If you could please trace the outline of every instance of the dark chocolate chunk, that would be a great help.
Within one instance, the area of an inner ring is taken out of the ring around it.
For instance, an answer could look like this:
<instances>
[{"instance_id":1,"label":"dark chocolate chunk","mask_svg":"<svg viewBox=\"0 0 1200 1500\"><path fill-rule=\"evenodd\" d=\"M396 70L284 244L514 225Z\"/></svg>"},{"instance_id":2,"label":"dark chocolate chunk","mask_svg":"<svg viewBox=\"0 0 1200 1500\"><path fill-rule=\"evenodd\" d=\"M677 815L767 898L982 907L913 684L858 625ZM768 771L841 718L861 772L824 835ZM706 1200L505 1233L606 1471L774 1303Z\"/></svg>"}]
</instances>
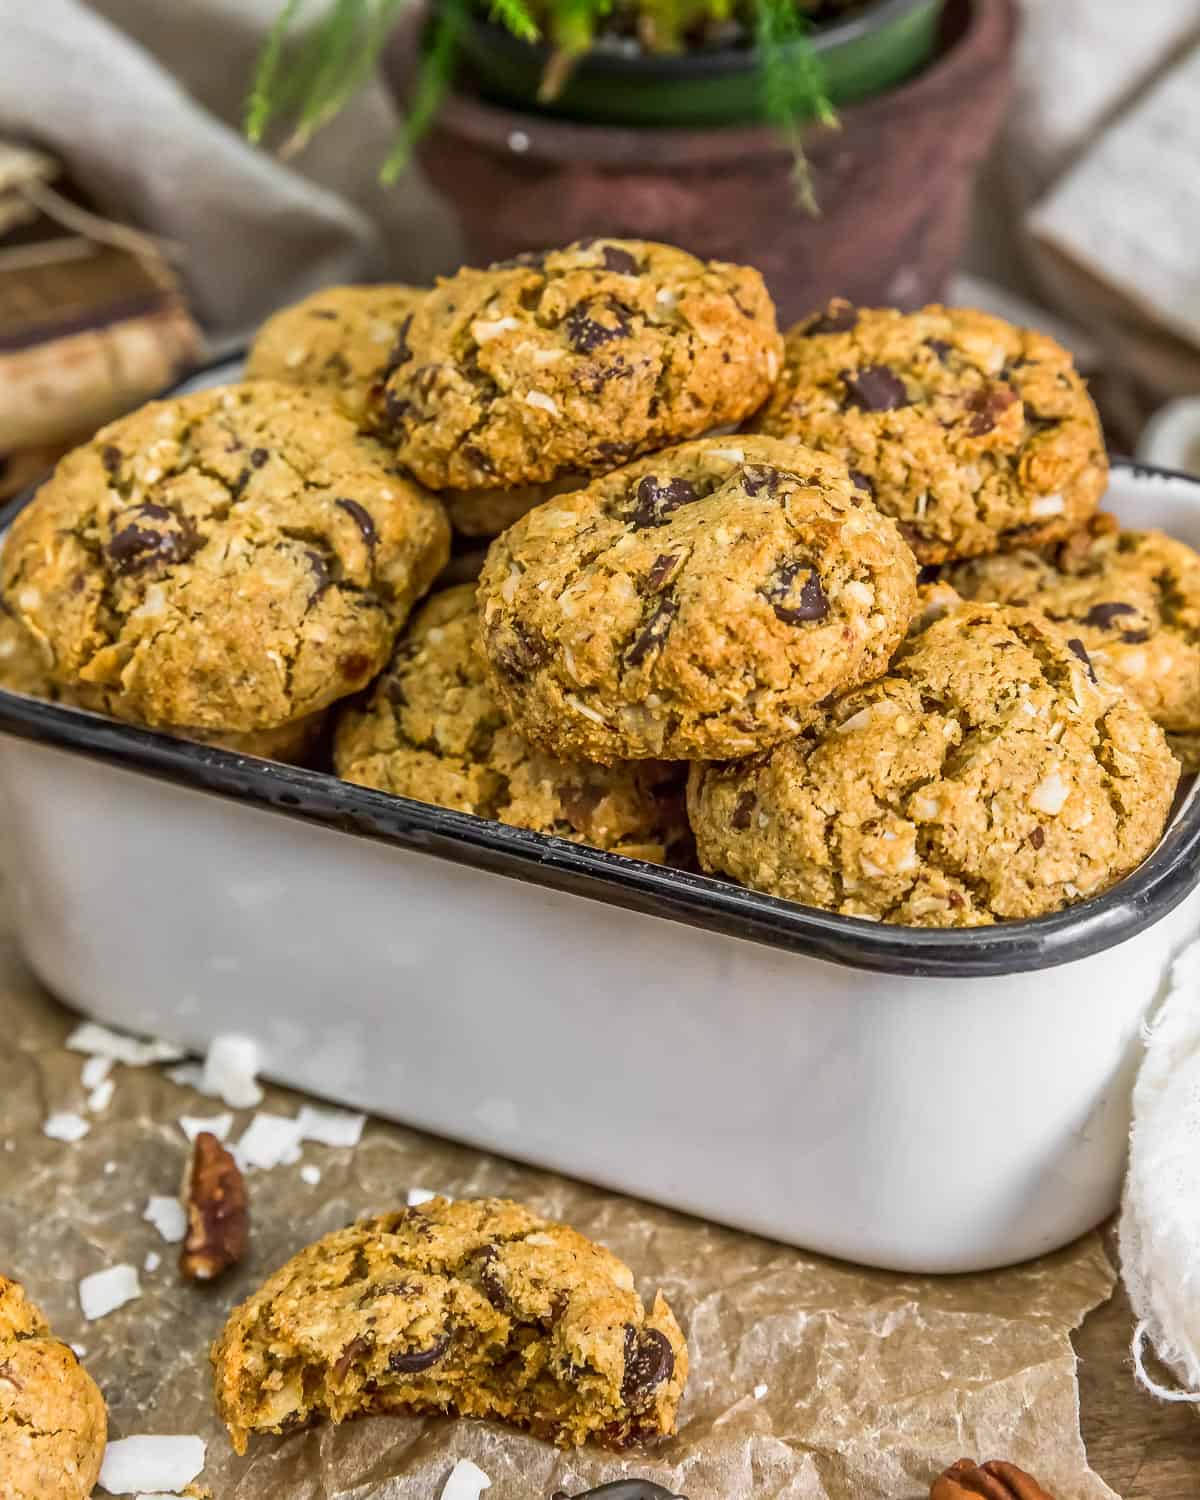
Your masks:
<instances>
[{"instance_id":1,"label":"dark chocolate chunk","mask_svg":"<svg viewBox=\"0 0 1200 1500\"><path fill-rule=\"evenodd\" d=\"M764 491L769 494L774 494L777 490L780 476L778 470L773 467L764 465L746 465L742 471L742 483L748 495L755 495Z\"/></svg>"},{"instance_id":2,"label":"dark chocolate chunk","mask_svg":"<svg viewBox=\"0 0 1200 1500\"><path fill-rule=\"evenodd\" d=\"M891 368L885 365L865 366L856 372L844 371L841 375L849 400L863 410L875 412L895 410L908 406L909 400L904 384Z\"/></svg>"},{"instance_id":3,"label":"dark chocolate chunk","mask_svg":"<svg viewBox=\"0 0 1200 1500\"><path fill-rule=\"evenodd\" d=\"M1109 628L1117 617L1138 613L1136 607L1125 602L1104 602L1092 606L1081 621L1084 625L1099 628Z\"/></svg>"},{"instance_id":4,"label":"dark chocolate chunk","mask_svg":"<svg viewBox=\"0 0 1200 1500\"><path fill-rule=\"evenodd\" d=\"M413 1374L425 1371L440 1361L448 1351L451 1341L451 1334L448 1328L430 1347L413 1351L395 1352L388 1357L388 1368L396 1374Z\"/></svg>"},{"instance_id":5,"label":"dark chocolate chunk","mask_svg":"<svg viewBox=\"0 0 1200 1500\"><path fill-rule=\"evenodd\" d=\"M370 1351L373 1346L372 1340L366 1336L360 1335L351 1340L342 1351L331 1372L333 1381L338 1384L344 1379L354 1362Z\"/></svg>"},{"instance_id":6,"label":"dark chocolate chunk","mask_svg":"<svg viewBox=\"0 0 1200 1500\"><path fill-rule=\"evenodd\" d=\"M930 338L925 341L926 346L934 353L940 362L945 363L952 350L952 346L946 341L935 338Z\"/></svg>"},{"instance_id":7,"label":"dark chocolate chunk","mask_svg":"<svg viewBox=\"0 0 1200 1500\"><path fill-rule=\"evenodd\" d=\"M611 272L627 275L636 275L639 271L638 263L634 256L627 251L618 247L606 244L602 249L602 256L605 269Z\"/></svg>"},{"instance_id":8,"label":"dark chocolate chunk","mask_svg":"<svg viewBox=\"0 0 1200 1500\"><path fill-rule=\"evenodd\" d=\"M823 335L853 331L858 321L858 310L849 302L839 299L830 302L825 311L805 328L805 335Z\"/></svg>"},{"instance_id":9,"label":"dark chocolate chunk","mask_svg":"<svg viewBox=\"0 0 1200 1500\"><path fill-rule=\"evenodd\" d=\"M122 513L123 524L115 532L103 550L118 573L124 574L140 572L157 565L171 565L183 562L199 548L200 540L189 523L164 506L147 502Z\"/></svg>"},{"instance_id":10,"label":"dark chocolate chunk","mask_svg":"<svg viewBox=\"0 0 1200 1500\"><path fill-rule=\"evenodd\" d=\"M349 514L357 525L368 547L373 550L378 542L378 535L374 521L369 512L357 501L347 498L337 498L334 503Z\"/></svg>"},{"instance_id":11,"label":"dark chocolate chunk","mask_svg":"<svg viewBox=\"0 0 1200 1500\"><path fill-rule=\"evenodd\" d=\"M398 326L396 339L389 354L384 369L384 379L411 358L411 353L407 340L407 336L412 320L412 314L408 314Z\"/></svg>"},{"instance_id":12,"label":"dark chocolate chunk","mask_svg":"<svg viewBox=\"0 0 1200 1500\"><path fill-rule=\"evenodd\" d=\"M966 401L966 407L970 417L966 430L968 436L983 436L992 431L1001 417L1019 399L1014 391L1004 386L994 386L974 392Z\"/></svg>"},{"instance_id":13,"label":"dark chocolate chunk","mask_svg":"<svg viewBox=\"0 0 1200 1500\"><path fill-rule=\"evenodd\" d=\"M1121 635L1122 642L1128 644L1140 644L1149 640L1151 632L1147 629L1132 631L1123 631Z\"/></svg>"},{"instance_id":14,"label":"dark chocolate chunk","mask_svg":"<svg viewBox=\"0 0 1200 1500\"><path fill-rule=\"evenodd\" d=\"M504 675L515 682L524 681L549 660L553 652L549 643L535 628L514 620L506 637L495 652L496 664Z\"/></svg>"},{"instance_id":15,"label":"dark chocolate chunk","mask_svg":"<svg viewBox=\"0 0 1200 1500\"><path fill-rule=\"evenodd\" d=\"M678 613L678 603L672 596L664 596L660 601L624 655L624 664L632 669L642 665L650 654L661 647Z\"/></svg>"},{"instance_id":16,"label":"dark chocolate chunk","mask_svg":"<svg viewBox=\"0 0 1200 1500\"><path fill-rule=\"evenodd\" d=\"M1045 830L1041 825L1037 825L1031 833L1029 837L1029 842L1033 849L1039 850L1044 846L1045 840Z\"/></svg>"},{"instance_id":17,"label":"dark chocolate chunk","mask_svg":"<svg viewBox=\"0 0 1200 1500\"><path fill-rule=\"evenodd\" d=\"M328 563L322 554L314 550L306 550L306 557L314 575L315 586L309 602L316 599L329 586L331 579Z\"/></svg>"},{"instance_id":18,"label":"dark chocolate chunk","mask_svg":"<svg viewBox=\"0 0 1200 1500\"><path fill-rule=\"evenodd\" d=\"M308 315L311 317L323 320L337 320L338 315L335 311L328 309L310 309Z\"/></svg>"},{"instance_id":19,"label":"dark chocolate chunk","mask_svg":"<svg viewBox=\"0 0 1200 1500\"><path fill-rule=\"evenodd\" d=\"M871 477L859 470L851 468L848 472L852 482L856 488L866 492L873 498L876 492L874 482Z\"/></svg>"},{"instance_id":20,"label":"dark chocolate chunk","mask_svg":"<svg viewBox=\"0 0 1200 1500\"><path fill-rule=\"evenodd\" d=\"M101 451L101 457L103 466L110 475L114 475L119 471L122 460L121 450L114 445L108 443Z\"/></svg>"},{"instance_id":21,"label":"dark chocolate chunk","mask_svg":"<svg viewBox=\"0 0 1200 1500\"><path fill-rule=\"evenodd\" d=\"M544 267L547 251L523 251L512 257L494 263L488 268L493 270L498 269L529 268L540 269Z\"/></svg>"},{"instance_id":22,"label":"dark chocolate chunk","mask_svg":"<svg viewBox=\"0 0 1200 1500\"><path fill-rule=\"evenodd\" d=\"M484 451L475 444L465 444L462 450L463 457L484 474L494 474L495 470L492 461Z\"/></svg>"},{"instance_id":23,"label":"dark chocolate chunk","mask_svg":"<svg viewBox=\"0 0 1200 1500\"><path fill-rule=\"evenodd\" d=\"M941 575L941 564L926 564L919 569L917 579L918 585L927 585L937 582Z\"/></svg>"},{"instance_id":24,"label":"dark chocolate chunk","mask_svg":"<svg viewBox=\"0 0 1200 1500\"><path fill-rule=\"evenodd\" d=\"M757 800L755 794L749 790L740 794L731 817L731 825L734 829L743 831L748 829L751 825L751 815L756 805Z\"/></svg>"},{"instance_id":25,"label":"dark chocolate chunk","mask_svg":"<svg viewBox=\"0 0 1200 1500\"><path fill-rule=\"evenodd\" d=\"M269 455L268 450L261 447L257 447L250 452L250 463L255 468L260 468L268 461Z\"/></svg>"},{"instance_id":26,"label":"dark chocolate chunk","mask_svg":"<svg viewBox=\"0 0 1200 1500\"><path fill-rule=\"evenodd\" d=\"M641 480L636 491L636 502L627 519L635 529L643 529L665 525L671 513L682 506L697 501L700 497L693 485L682 479L672 479L664 482L653 476L648 475Z\"/></svg>"},{"instance_id":27,"label":"dark chocolate chunk","mask_svg":"<svg viewBox=\"0 0 1200 1500\"><path fill-rule=\"evenodd\" d=\"M626 1325L624 1352L625 1368L621 1391L622 1399L630 1406L641 1406L647 1404L656 1388L672 1376L675 1361L673 1351L667 1337L657 1329L643 1328L640 1332L631 1325Z\"/></svg>"},{"instance_id":28,"label":"dark chocolate chunk","mask_svg":"<svg viewBox=\"0 0 1200 1500\"><path fill-rule=\"evenodd\" d=\"M1066 643L1070 651L1083 663L1092 682L1096 683L1097 679L1092 662L1082 641L1078 638L1069 638Z\"/></svg>"},{"instance_id":29,"label":"dark chocolate chunk","mask_svg":"<svg viewBox=\"0 0 1200 1500\"><path fill-rule=\"evenodd\" d=\"M630 330L630 320L625 310L613 302L602 304L578 304L567 313L564 321L568 341L574 352L582 354L590 353L608 342L628 337Z\"/></svg>"},{"instance_id":30,"label":"dark chocolate chunk","mask_svg":"<svg viewBox=\"0 0 1200 1500\"><path fill-rule=\"evenodd\" d=\"M684 553L668 553L657 556L645 579L644 591L651 594L659 592L675 575L684 559Z\"/></svg>"},{"instance_id":31,"label":"dark chocolate chunk","mask_svg":"<svg viewBox=\"0 0 1200 1500\"><path fill-rule=\"evenodd\" d=\"M777 618L788 625L824 620L829 614L829 603L821 584L818 572L805 560L784 561L773 577L760 591L771 603Z\"/></svg>"}]
</instances>

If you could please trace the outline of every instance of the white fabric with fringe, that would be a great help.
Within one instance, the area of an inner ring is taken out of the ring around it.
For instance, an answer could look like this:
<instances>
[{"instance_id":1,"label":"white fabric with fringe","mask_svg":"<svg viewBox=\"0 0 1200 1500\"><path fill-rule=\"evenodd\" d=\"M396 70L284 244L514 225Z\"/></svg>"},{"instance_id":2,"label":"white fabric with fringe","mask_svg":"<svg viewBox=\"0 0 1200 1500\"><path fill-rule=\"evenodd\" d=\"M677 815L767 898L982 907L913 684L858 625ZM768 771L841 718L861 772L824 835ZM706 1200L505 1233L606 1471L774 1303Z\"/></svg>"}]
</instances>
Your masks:
<instances>
[{"instance_id":1,"label":"white fabric with fringe","mask_svg":"<svg viewBox=\"0 0 1200 1500\"><path fill-rule=\"evenodd\" d=\"M1172 966L1168 996L1146 1031L1146 1053L1135 1088L1130 1160L1119 1234L1122 1276L1138 1320L1132 1351L1136 1379L1148 1392L1165 1401L1200 1403L1200 941L1183 950ZM1146 1367L1146 1344L1179 1382L1179 1388L1165 1387Z\"/></svg>"}]
</instances>

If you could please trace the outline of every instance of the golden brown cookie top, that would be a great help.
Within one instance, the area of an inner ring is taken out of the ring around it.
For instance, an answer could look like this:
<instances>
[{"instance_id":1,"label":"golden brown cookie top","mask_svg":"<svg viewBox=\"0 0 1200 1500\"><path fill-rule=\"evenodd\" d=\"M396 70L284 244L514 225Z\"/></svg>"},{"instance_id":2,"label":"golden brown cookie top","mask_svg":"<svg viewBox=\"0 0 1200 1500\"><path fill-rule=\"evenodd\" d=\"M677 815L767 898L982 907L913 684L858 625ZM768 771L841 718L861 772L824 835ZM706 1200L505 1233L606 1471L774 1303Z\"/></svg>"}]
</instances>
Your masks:
<instances>
[{"instance_id":1,"label":"golden brown cookie top","mask_svg":"<svg viewBox=\"0 0 1200 1500\"><path fill-rule=\"evenodd\" d=\"M97 1480L105 1447L107 1423L106 1409L99 1391L69 1346L52 1337L42 1313L26 1297L21 1285L0 1275L0 1492L6 1500L87 1500Z\"/></svg>"},{"instance_id":2,"label":"golden brown cookie top","mask_svg":"<svg viewBox=\"0 0 1200 1500\"><path fill-rule=\"evenodd\" d=\"M1047 913L1102 892L1133 869L1159 841L1170 809L1179 770L1157 725L1118 689L1096 681L1086 652L1068 643L1053 624L1033 611L967 603L952 607L902 646L886 675L809 713L800 734L771 752L739 762L694 767L689 792L689 810L703 866L765 891L852 915L913 925L968 926Z\"/></svg>"},{"instance_id":3,"label":"golden brown cookie top","mask_svg":"<svg viewBox=\"0 0 1200 1500\"><path fill-rule=\"evenodd\" d=\"M153 725L220 733L265 730L305 717L365 685L385 663L399 628L448 555L448 527L438 501L396 471L390 455L318 394L272 382L252 382L149 405L109 426L66 458L14 523L3 553L3 591L9 609L48 650L54 678L116 716Z\"/></svg>"},{"instance_id":4,"label":"golden brown cookie top","mask_svg":"<svg viewBox=\"0 0 1200 1500\"><path fill-rule=\"evenodd\" d=\"M432 489L516 486L549 481L569 472L602 473L637 455L747 417L764 402L778 371L782 348L772 304L759 273L747 267L701 260L672 246L601 238L479 270L465 269L440 283L415 312L407 337L408 355L387 381L387 414L400 462Z\"/></svg>"},{"instance_id":5,"label":"golden brown cookie top","mask_svg":"<svg viewBox=\"0 0 1200 1500\"><path fill-rule=\"evenodd\" d=\"M493 543L479 583L484 642L497 694L515 726L534 743L567 759L712 758L749 754L795 733L798 713L826 695L882 671L915 610L915 563L893 524L852 488L841 465L798 445L768 438L737 436L692 442L647 458L533 510Z\"/></svg>"},{"instance_id":6,"label":"golden brown cookie top","mask_svg":"<svg viewBox=\"0 0 1200 1500\"><path fill-rule=\"evenodd\" d=\"M415 615L365 708L345 711L334 742L337 774L349 781L654 862L685 856L691 838L683 806L684 767L655 761L624 763L611 767L557 760L534 749L507 723L491 689L480 643L474 584L436 593Z\"/></svg>"},{"instance_id":7,"label":"golden brown cookie top","mask_svg":"<svg viewBox=\"0 0 1200 1500\"><path fill-rule=\"evenodd\" d=\"M287 1430L320 1414L337 1422L367 1410L433 1410L499 1418L569 1446L591 1438L613 1445L672 1431L687 1371L687 1349L682 1335L661 1294L647 1313L628 1267L601 1245L512 1201L435 1199L417 1208L354 1223L299 1252L233 1313L213 1351L217 1405L240 1452L252 1432Z\"/></svg>"},{"instance_id":8,"label":"golden brown cookie top","mask_svg":"<svg viewBox=\"0 0 1200 1500\"><path fill-rule=\"evenodd\" d=\"M263 324L251 346L246 369L246 379L272 379L325 391L354 421L372 426L377 421L386 378L405 350L404 338L413 313L426 291L401 284L328 287L280 310Z\"/></svg>"},{"instance_id":9,"label":"golden brown cookie top","mask_svg":"<svg viewBox=\"0 0 1200 1500\"><path fill-rule=\"evenodd\" d=\"M1022 550L951 565L941 571L943 580L969 599L1032 607L1045 614L1086 648L1099 674L1111 676L1169 732L1190 735L1200 730L1200 553L1159 531L1122 530L1112 516L1098 515L1086 527L1055 547Z\"/></svg>"},{"instance_id":10,"label":"golden brown cookie top","mask_svg":"<svg viewBox=\"0 0 1200 1500\"><path fill-rule=\"evenodd\" d=\"M769 402L754 424L763 433L793 437L844 460L864 492L899 523L921 562L976 555L1062 537L1089 518L1106 486L1108 464L1098 417L1068 352L1046 335L1021 328L979 311L931 306L910 314L833 302L825 312L795 326L787 335L784 369Z\"/></svg>"}]
</instances>

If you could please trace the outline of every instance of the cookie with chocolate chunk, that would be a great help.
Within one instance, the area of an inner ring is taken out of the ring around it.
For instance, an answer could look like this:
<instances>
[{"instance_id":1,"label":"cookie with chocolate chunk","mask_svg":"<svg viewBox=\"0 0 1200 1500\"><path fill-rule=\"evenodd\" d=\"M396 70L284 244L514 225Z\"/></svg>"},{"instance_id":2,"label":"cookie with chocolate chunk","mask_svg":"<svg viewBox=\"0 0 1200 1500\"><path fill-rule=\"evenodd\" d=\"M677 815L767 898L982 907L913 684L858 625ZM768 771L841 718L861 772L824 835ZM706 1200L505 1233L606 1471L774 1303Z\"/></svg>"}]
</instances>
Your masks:
<instances>
[{"instance_id":1,"label":"cookie with chocolate chunk","mask_svg":"<svg viewBox=\"0 0 1200 1500\"><path fill-rule=\"evenodd\" d=\"M757 270L720 262L707 262L667 245L602 238L483 269L465 269L439 283L415 311L407 336L408 357L388 376L386 404L390 430L401 464L432 489L506 489L607 471L639 454L745 419L763 403L778 372L781 348L773 304Z\"/></svg>"},{"instance_id":2,"label":"cookie with chocolate chunk","mask_svg":"<svg viewBox=\"0 0 1200 1500\"><path fill-rule=\"evenodd\" d=\"M791 443L760 437L733 437L688 443L634 464L536 508L492 544L479 584L483 638L498 699L521 734L555 756L608 763L638 758L709 759L751 754L797 732L798 714L823 696L882 672L916 608L915 563L897 528L853 487L840 463Z\"/></svg>"},{"instance_id":3,"label":"cookie with chocolate chunk","mask_svg":"<svg viewBox=\"0 0 1200 1500\"><path fill-rule=\"evenodd\" d=\"M240 1453L252 1434L286 1432L321 1417L338 1422L370 1412L443 1413L501 1420L568 1447L590 1440L615 1447L673 1432L689 1364L683 1334L660 1292L648 1311L636 1291L632 1271L609 1251L565 1225L546 1220L514 1201L434 1199L419 1207L353 1223L299 1252L233 1313L212 1351L217 1406Z\"/></svg>"},{"instance_id":4,"label":"cookie with chocolate chunk","mask_svg":"<svg viewBox=\"0 0 1200 1500\"><path fill-rule=\"evenodd\" d=\"M762 891L849 915L908 925L958 927L1043 915L1098 894L1132 871L1162 837L1180 771L1158 725L1119 688L1097 679L1083 648L1076 649L1046 617L1029 610L962 602L949 608L903 644L885 675L809 712L794 737L770 752L735 762L692 767L688 807L703 867Z\"/></svg>"},{"instance_id":5,"label":"cookie with chocolate chunk","mask_svg":"<svg viewBox=\"0 0 1200 1500\"><path fill-rule=\"evenodd\" d=\"M1164 728L1188 770L1198 769L1197 744L1200 739L1200 555L1184 543L1157 531L1122 530L1112 516L1099 515L1086 527L1058 546L1024 550L959 563L943 570L942 579L968 599L1029 606L1045 614L1085 648L1097 671L1119 682Z\"/></svg>"},{"instance_id":6,"label":"cookie with chocolate chunk","mask_svg":"<svg viewBox=\"0 0 1200 1500\"><path fill-rule=\"evenodd\" d=\"M921 563L971 556L1059 539L1088 520L1105 489L1108 466L1099 418L1069 354L1051 338L981 312L933 305L911 314L835 303L787 333L784 368L770 401L755 423L756 431L790 437L843 460L865 494L897 520Z\"/></svg>"},{"instance_id":7,"label":"cookie with chocolate chunk","mask_svg":"<svg viewBox=\"0 0 1200 1500\"><path fill-rule=\"evenodd\" d=\"M481 648L474 585L470 584L436 593L416 614L365 708L347 708L339 724L334 747L335 769L349 781L653 862L684 857L691 843L683 804L685 767L656 761L632 762L605 767L580 761L564 762L533 749L508 723L491 689Z\"/></svg>"},{"instance_id":8,"label":"cookie with chocolate chunk","mask_svg":"<svg viewBox=\"0 0 1200 1500\"><path fill-rule=\"evenodd\" d=\"M0 1492L6 1500L88 1500L97 1481L106 1443L107 1415L102 1395L70 1347L53 1336L41 1311L28 1300L20 1284L0 1275Z\"/></svg>"},{"instance_id":9,"label":"cookie with chocolate chunk","mask_svg":"<svg viewBox=\"0 0 1200 1500\"><path fill-rule=\"evenodd\" d=\"M414 311L426 292L403 284L328 287L276 313L262 325L249 351L246 373L248 379L272 379L316 389L332 397L347 415L370 428L378 422L386 377L407 356L406 335Z\"/></svg>"},{"instance_id":10,"label":"cookie with chocolate chunk","mask_svg":"<svg viewBox=\"0 0 1200 1500\"><path fill-rule=\"evenodd\" d=\"M272 382L251 382L150 405L112 424L66 458L14 523L4 548L2 580L6 605L45 651L51 678L85 705L131 721L215 739L297 730L334 701L363 687L385 664L413 602L424 593L449 554L449 528L438 501L396 470L392 458L321 395Z\"/></svg>"}]
</instances>

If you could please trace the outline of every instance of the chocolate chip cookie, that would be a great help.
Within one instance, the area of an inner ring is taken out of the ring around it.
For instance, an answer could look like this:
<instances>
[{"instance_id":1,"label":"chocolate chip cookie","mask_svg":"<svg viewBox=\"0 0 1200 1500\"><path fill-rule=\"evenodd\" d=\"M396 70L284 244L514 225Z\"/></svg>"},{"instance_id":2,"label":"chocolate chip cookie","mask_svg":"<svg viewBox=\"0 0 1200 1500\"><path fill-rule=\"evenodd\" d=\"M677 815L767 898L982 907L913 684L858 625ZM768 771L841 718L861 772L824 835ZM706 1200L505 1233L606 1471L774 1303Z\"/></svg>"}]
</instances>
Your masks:
<instances>
[{"instance_id":1,"label":"chocolate chip cookie","mask_svg":"<svg viewBox=\"0 0 1200 1500\"><path fill-rule=\"evenodd\" d=\"M415 311L407 336L407 356L387 379L386 412L400 462L428 487L505 489L555 480L566 473L602 473L637 455L750 416L765 400L779 369L781 349L774 308L759 273L747 267L704 261L673 247L638 241L590 240L482 270L465 269L438 284Z\"/></svg>"},{"instance_id":2,"label":"chocolate chip cookie","mask_svg":"<svg viewBox=\"0 0 1200 1500\"><path fill-rule=\"evenodd\" d=\"M93 708L150 726L220 738L292 727L366 684L385 665L399 628L448 556L449 529L438 501L396 471L388 454L321 395L272 382L251 382L148 406L108 427L65 459L12 527L3 555L3 594L9 608L47 651L52 678Z\"/></svg>"},{"instance_id":3,"label":"chocolate chip cookie","mask_svg":"<svg viewBox=\"0 0 1200 1500\"><path fill-rule=\"evenodd\" d=\"M548 483L526 485L503 489L476 488L443 490L438 493L457 536L487 539L497 536L530 510L550 498L586 486L589 475L568 474Z\"/></svg>"},{"instance_id":4,"label":"chocolate chip cookie","mask_svg":"<svg viewBox=\"0 0 1200 1500\"><path fill-rule=\"evenodd\" d=\"M347 415L368 428L378 423L386 378L405 353L405 335L413 313L425 293L423 289L400 285L329 287L281 310L263 324L250 348L246 373L248 379L272 379L318 389L332 397Z\"/></svg>"},{"instance_id":5,"label":"chocolate chip cookie","mask_svg":"<svg viewBox=\"0 0 1200 1500\"><path fill-rule=\"evenodd\" d=\"M0 688L37 698L52 699L58 696L58 691L49 676L50 660L38 641L0 599Z\"/></svg>"},{"instance_id":6,"label":"chocolate chip cookie","mask_svg":"<svg viewBox=\"0 0 1200 1500\"><path fill-rule=\"evenodd\" d=\"M825 312L794 327L787 335L785 365L770 401L753 425L763 433L792 437L842 459L865 494L898 522L921 563L977 555L1061 538L1089 519L1105 489L1108 465L1098 417L1068 353L1045 334L1025 330L982 312L933 306L907 315L891 309L863 309L835 300Z\"/></svg>"},{"instance_id":7,"label":"chocolate chip cookie","mask_svg":"<svg viewBox=\"0 0 1200 1500\"><path fill-rule=\"evenodd\" d=\"M0 1275L0 1492L6 1500L87 1500L97 1481L106 1443L107 1417L102 1395L69 1346L54 1338L40 1310L27 1299L21 1285Z\"/></svg>"},{"instance_id":8,"label":"chocolate chip cookie","mask_svg":"<svg viewBox=\"0 0 1200 1500\"><path fill-rule=\"evenodd\" d=\"M654 761L629 762L611 767L557 760L530 747L507 722L490 687L481 648L474 585L466 585L436 593L416 614L365 709L346 709L337 730L334 754L337 773L349 781L657 863L685 857L691 839L683 803L685 767Z\"/></svg>"},{"instance_id":9,"label":"chocolate chip cookie","mask_svg":"<svg viewBox=\"0 0 1200 1500\"><path fill-rule=\"evenodd\" d=\"M300 1251L232 1314L212 1352L217 1406L240 1453L253 1433L289 1431L321 1416L337 1422L369 1412L427 1412L499 1419L569 1447L590 1439L614 1447L672 1432L689 1362L683 1335L660 1292L648 1313L636 1291L632 1272L610 1252L562 1224L546 1221L514 1201L433 1199L417 1208L357 1222Z\"/></svg>"},{"instance_id":10,"label":"chocolate chip cookie","mask_svg":"<svg viewBox=\"0 0 1200 1500\"><path fill-rule=\"evenodd\" d=\"M1097 671L1120 682L1165 730L1189 770L1197 769L1195 751L1200 729L1200 553L1159 531L1122 531L1114 517L1099 514L1084 528L1057 546L986 557L946 567L941 576L967 599L1029 606L1045 614L1085 648Z\"/></svg>"},{"instance_id":11,"label":"chocolate chip cookie","mask_svg":"<svg viewBox=\"0 0 1200 1500\"><path fill-rule=\"evenodd\" d=\"M1067 642L1050 620L1030 610L966 603L951 608L902 646L886 675L809 712L798 735L771 752L734 763L694 766L689 785L689 810L702 864L760 890L846 914L902 924L955 927L1038 916L1100 893L1134 869L1158 842L1169 813L1180 770L1157 724L1119 689L1097 682L1084 647Z\"/></svg>"},{"instance_id":12,"label":"chocolate chip cookie","mask_svg":"<svg viewBox=\"0 0 1200 1500\"><path fill-rule=\"evenodd\" d=\"M530 741L565 760L716 759L752 753L799 731L798 713L833 692L883 672L915 609L915 560L893 524L853 487L840 464L795 444L759 436L699 440L640 461L529 512L492 545L479 584L483 637L497 695L515 727Z\"/></svg>"}]
</instances>

